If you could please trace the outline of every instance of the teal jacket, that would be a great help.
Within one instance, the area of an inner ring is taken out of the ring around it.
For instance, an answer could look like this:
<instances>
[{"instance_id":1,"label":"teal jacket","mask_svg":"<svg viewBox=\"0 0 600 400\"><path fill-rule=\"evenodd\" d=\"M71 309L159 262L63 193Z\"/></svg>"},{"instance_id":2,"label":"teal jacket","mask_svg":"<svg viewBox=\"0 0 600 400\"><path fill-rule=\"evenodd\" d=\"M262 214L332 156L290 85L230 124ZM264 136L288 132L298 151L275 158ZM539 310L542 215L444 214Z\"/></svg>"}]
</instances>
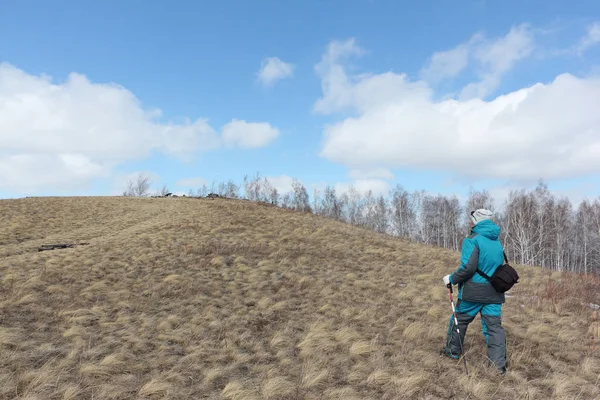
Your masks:
<instances>
[{"instance_id":1,"label":"teal jacket","mask_svg":"<svg viewBox=\"0 0 600 400\"><path fill-rule=\"evenodd\" d=\"M461 265L450 277L451 283L459 286L458 298L466 301L491 304L505 302L505 297L503 293L498 293L486 279L475 271L478 269L491 277L496 269L504 263L504 251L499 239L500 227L490 220L483 220L473 227L469 236L463 240L461 255Z\"/></svg>"}]
</instances>

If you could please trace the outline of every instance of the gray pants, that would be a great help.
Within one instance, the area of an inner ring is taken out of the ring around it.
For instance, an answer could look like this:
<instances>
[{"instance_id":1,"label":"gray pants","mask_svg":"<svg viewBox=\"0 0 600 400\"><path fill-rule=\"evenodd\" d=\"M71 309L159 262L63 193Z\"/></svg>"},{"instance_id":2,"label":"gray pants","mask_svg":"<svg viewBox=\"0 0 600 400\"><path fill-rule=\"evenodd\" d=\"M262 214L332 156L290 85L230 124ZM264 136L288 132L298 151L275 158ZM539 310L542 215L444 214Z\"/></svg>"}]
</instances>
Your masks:
<instances>
[{"instance_id":1,"label":"gray pants","mask_svg":"<svg viewBox=\"0 0 600 400\"><path fill-rule=\"evenodd\" d=\"M446 345L446 353L452 357L457 358L462 354L461 347L462 342L464 346L464 338L468 326L474 319L479 312L481 314L482 330L486 340L487 346L487 353L490 364L502 371L506 369L506 339L504 329L501 324L502 304L488 304L463 301L459 300L456 306L456 315L460 332L460 337L456 330L453 316L451 316L449 321Z\"/></svg>"}]
</instances>

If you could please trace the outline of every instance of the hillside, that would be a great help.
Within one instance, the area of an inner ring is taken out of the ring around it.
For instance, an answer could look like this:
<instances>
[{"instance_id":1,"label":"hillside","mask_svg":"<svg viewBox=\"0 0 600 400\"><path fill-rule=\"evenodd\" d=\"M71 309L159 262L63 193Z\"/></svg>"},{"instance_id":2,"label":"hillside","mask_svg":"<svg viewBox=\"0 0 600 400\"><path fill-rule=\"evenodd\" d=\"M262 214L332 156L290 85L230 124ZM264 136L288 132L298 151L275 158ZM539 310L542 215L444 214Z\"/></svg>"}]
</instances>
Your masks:
<instances>
[{"instance_id":1,"label":"hillside","mask_svg":"<svg viewBox=\"0 0 600 400\"><path fill-rule=\"evenodd\" d=\"M504 310L504 325L507 333L510 371L504 378L486 367L486 352L479 316L468 330L465 346L470 376L465 375L463 364L439 357L451 309L441 277L457 268L458 253L418 245L322 218L244 201L178 198L156 199L124 198L40 198L0 201L0 399L126 399L139 398L200 399L547 399L600 398L600 329L597 312L590 310L589 303L600 304L600 284L590 279L571 278L532 267L516 267L522 278L509 297ZM74 241L88 243L74 248L37 252L39 245Z\"/></svg>"}]
</instances>

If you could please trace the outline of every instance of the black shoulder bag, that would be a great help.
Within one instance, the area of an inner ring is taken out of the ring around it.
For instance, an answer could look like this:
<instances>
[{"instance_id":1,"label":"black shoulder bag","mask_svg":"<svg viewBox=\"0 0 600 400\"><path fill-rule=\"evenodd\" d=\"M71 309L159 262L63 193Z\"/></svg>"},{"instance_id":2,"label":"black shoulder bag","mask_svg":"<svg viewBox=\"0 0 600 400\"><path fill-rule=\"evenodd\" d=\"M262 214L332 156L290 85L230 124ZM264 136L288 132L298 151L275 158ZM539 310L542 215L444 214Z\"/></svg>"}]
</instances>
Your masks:
<instances>
[{"instance_id":1,"label":"black shoulder bag","mask_svg":"<svg viewBox=\"0 0 600 400\"><path fill-rule=\"evenodd\" d=\"M516 270L511 266L509 265L505 252L504 257L505 263L497 268L493 275L491 277L484 273L479 269L475 270L478 273L491 283L495 290L500 293L503 293L511 289L514 284L519 282L519 276Z\"/></svg>"}]
</instances>

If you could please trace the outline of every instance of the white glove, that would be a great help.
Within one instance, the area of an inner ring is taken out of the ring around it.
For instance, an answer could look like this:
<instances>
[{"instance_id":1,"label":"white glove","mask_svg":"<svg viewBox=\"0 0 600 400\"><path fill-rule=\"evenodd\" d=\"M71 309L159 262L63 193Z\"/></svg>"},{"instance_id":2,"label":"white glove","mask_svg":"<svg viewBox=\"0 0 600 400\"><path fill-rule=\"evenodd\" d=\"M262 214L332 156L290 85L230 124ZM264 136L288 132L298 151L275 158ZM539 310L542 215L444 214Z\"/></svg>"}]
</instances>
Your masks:
<instances>
[{"instance_id":1,"label":"white glove","mask_svg":"<svg viewBox=\"0 0 600 400\"><path fill-rule=\"evenodd\" d=\"M446 286L450 284L450 276L452 275L445 275L443 279L444 283Z\"/></svg>"}]
</instances>

